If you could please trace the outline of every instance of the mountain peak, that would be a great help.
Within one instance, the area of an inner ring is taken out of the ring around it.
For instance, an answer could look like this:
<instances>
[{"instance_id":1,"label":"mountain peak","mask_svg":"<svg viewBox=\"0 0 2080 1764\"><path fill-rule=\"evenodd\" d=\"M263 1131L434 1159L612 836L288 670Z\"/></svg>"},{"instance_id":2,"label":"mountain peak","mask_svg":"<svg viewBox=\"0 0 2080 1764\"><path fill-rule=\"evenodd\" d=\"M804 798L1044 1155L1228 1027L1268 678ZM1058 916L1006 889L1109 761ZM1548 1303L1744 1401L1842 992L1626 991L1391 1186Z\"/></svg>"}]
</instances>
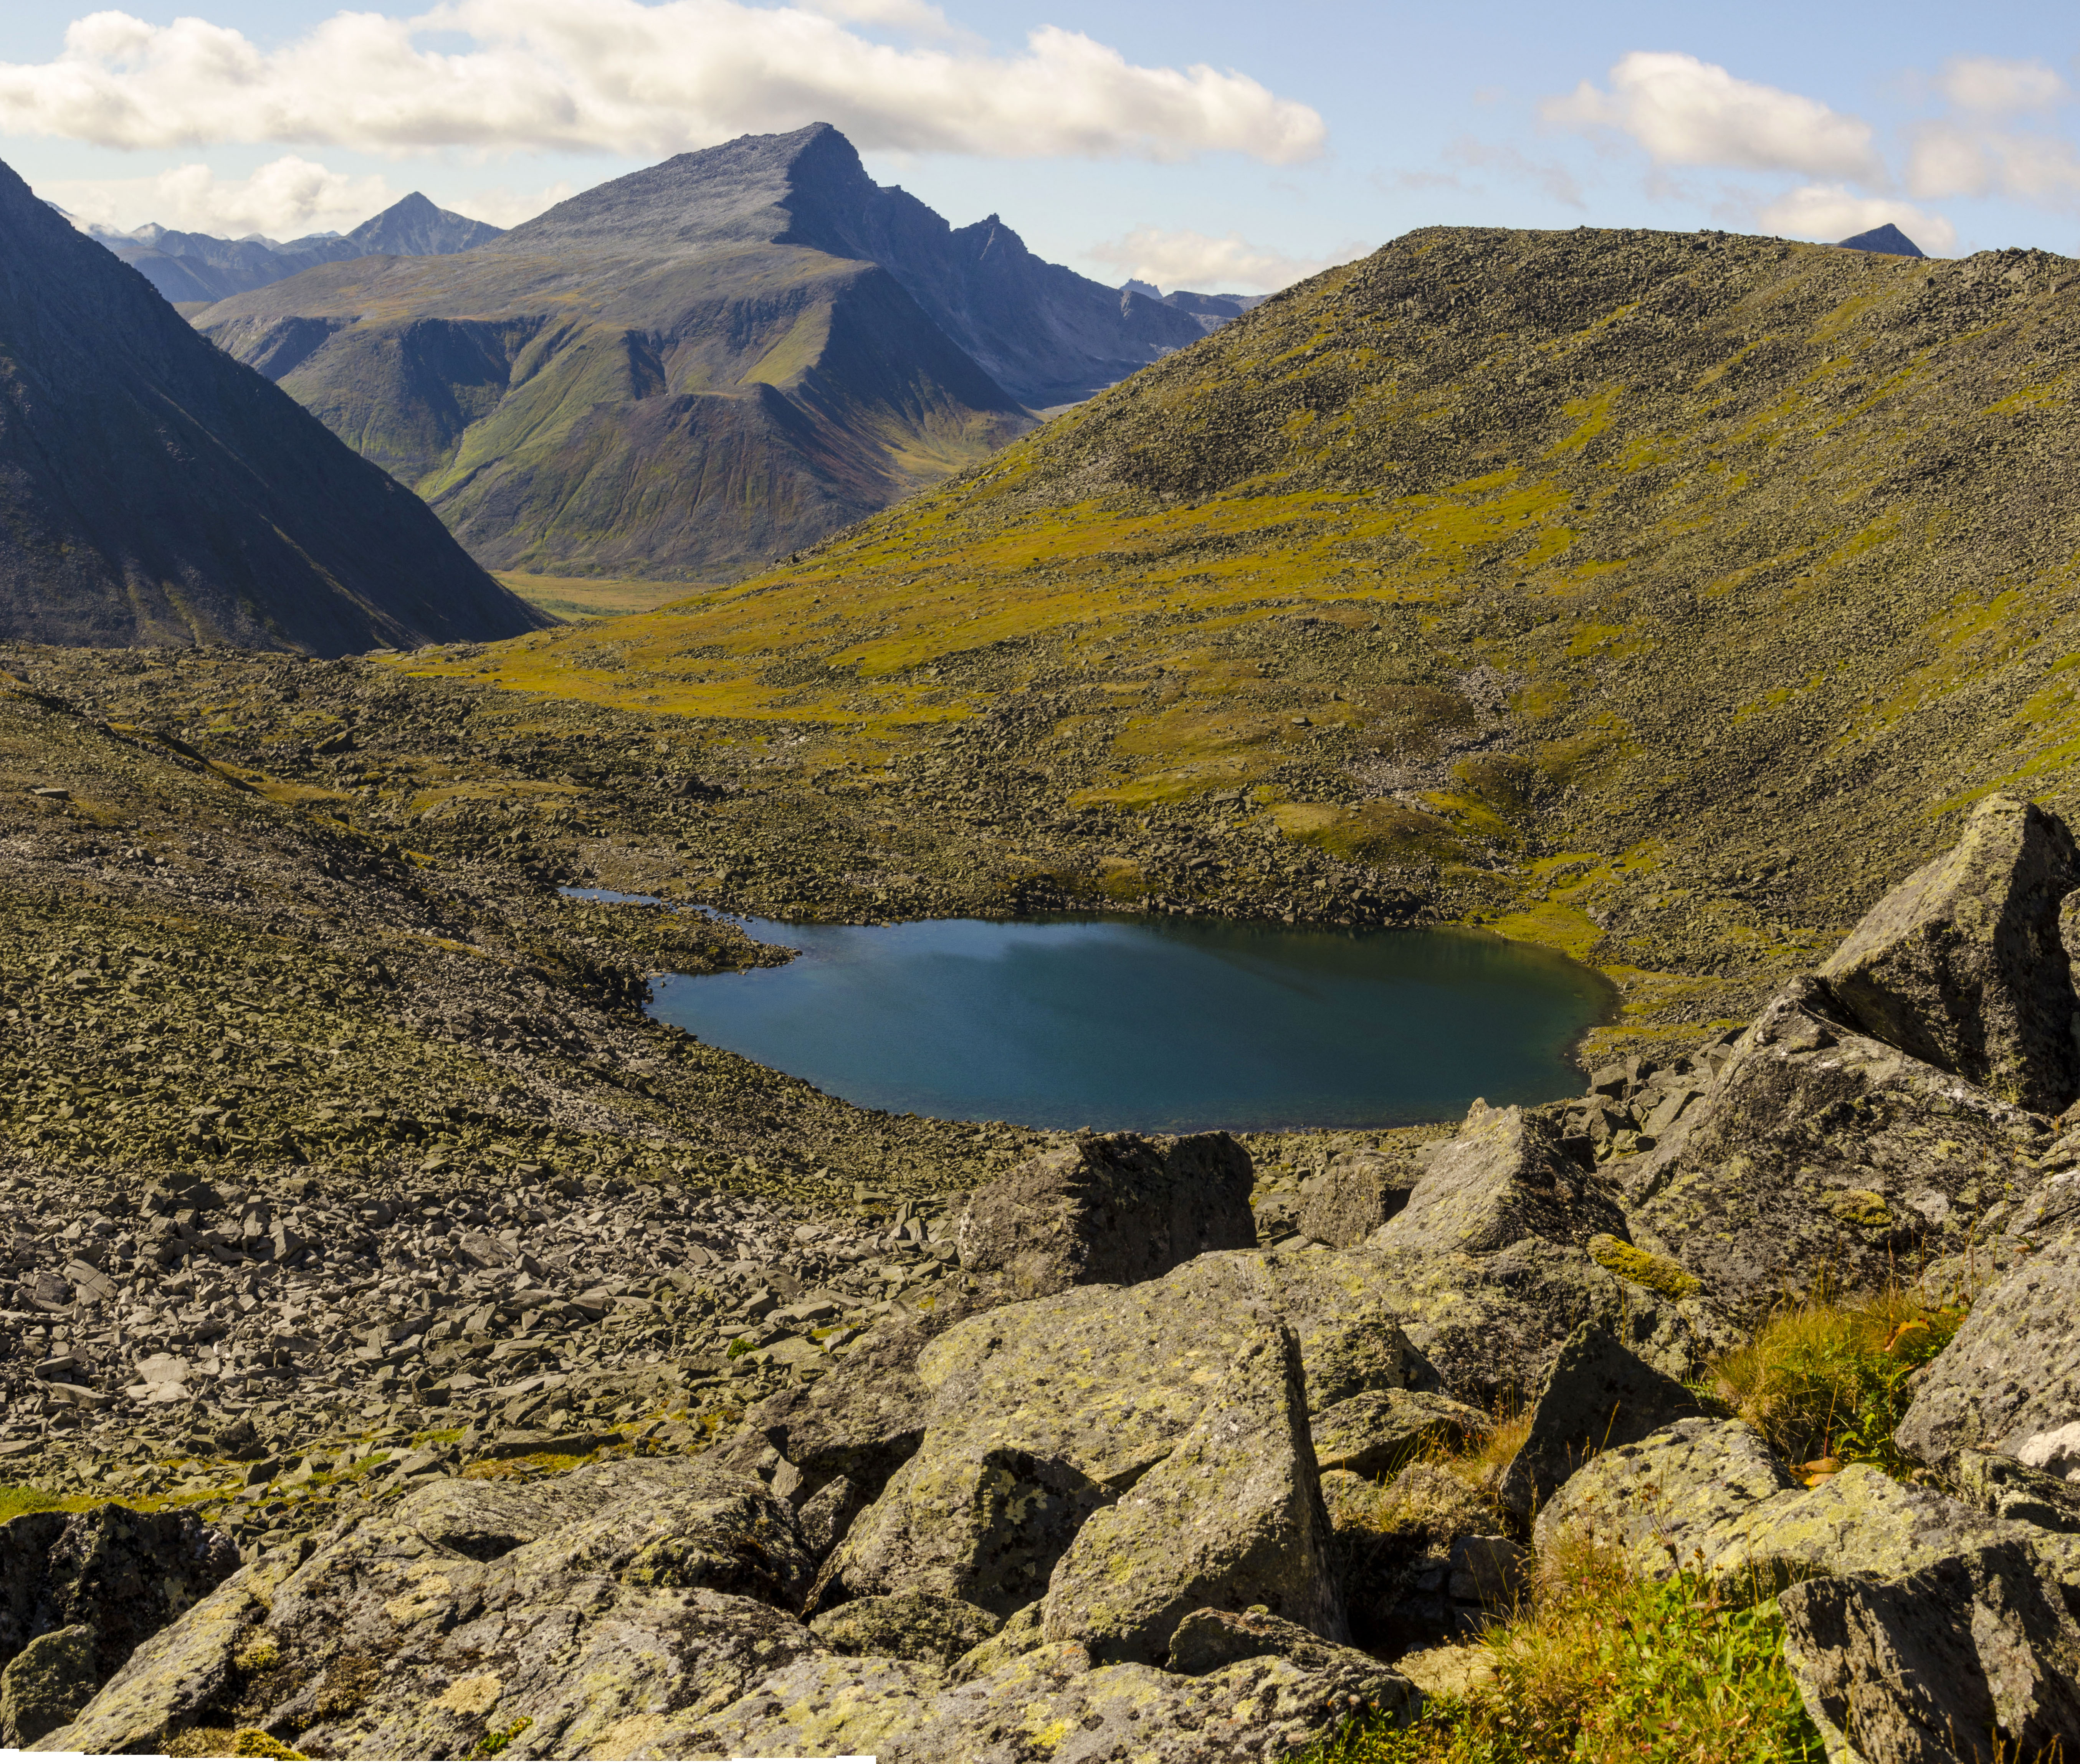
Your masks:
<instances>
[{"instance_id":1,"label":"mountain peak","mask_svg":"<svg viewBox=\"0 0 2080 1764\"><path fill-rule=\"evenodd\" d=\"M1840 247L1919 258L1926 255L1915 243L1894 224L1888 223L1837 242Z\"/></svg>"},{"instance_id":2,"label":"mountain peak","mask_svg":"<svg viewBox=\"0 0 2080 1764\"><path fill-rule=\"evenodd\" d=\"M503 236L504 230L439 207L421 193L415 191L353 230L346 238L362 255L429 256L450 255L479 247Z\"/></svg>"}]
</instances>

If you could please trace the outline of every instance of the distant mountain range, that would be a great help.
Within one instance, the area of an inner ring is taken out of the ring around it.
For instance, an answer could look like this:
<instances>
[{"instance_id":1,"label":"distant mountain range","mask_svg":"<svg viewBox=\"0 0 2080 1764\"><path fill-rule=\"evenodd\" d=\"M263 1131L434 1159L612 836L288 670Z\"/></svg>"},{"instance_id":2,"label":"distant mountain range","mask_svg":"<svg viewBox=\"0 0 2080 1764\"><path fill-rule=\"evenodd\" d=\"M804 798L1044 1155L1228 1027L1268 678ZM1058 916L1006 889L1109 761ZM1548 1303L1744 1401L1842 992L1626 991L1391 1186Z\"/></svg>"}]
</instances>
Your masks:
<instances>
[{"instance_id":1,"label":"distant mountain range","mask_svg":"<svg viewBox=\"0 0 2080 1764\"><path fill-rule=\"evenodd\" d=\"M235 240L148 224L127 233L86 224L68 215L76 226L143 274L166 299L175 303L210 302L288 279L317 265L369 256L442 256L465 251L501 237L503 230L439 207L416 191L346 234L323 233L280 242L257 235Z\"/></svg>"},{"instance_id":2,"label":"distant mountain range","mask_svg":"<svg viewBox=\"0 0 2080 1764\"><path fill-rule=\"evenodd\" d=\"M1130 279L1122 285L1125 291L1161 300L1166 304L1193 316L1205 331L1210 331L1261 304L1269 295L1229 293L1205 294L1177 289L1165 296L1156 286L1141 280Z\"/></svg>"},{"instance_id":3,"label":"distant mountain range","mask_svg":"<svg viewBox=\"0 0 2080 1764\"><path fill-rule=\"evenodd\" d=\"M480 562L538 574L721 580L799 549L983 456L1033 425L1036 413L1078 401L1205 334L1209 313L1101 284L1035 258L996 216L958 229L903 190L876 186L842 133L820 124L787 135L745 137L607 182L459 255L330 262L195 312L195 323L226 351L274 379L358 450L422 494Z\"/></svg>"},{"instance_id":4,"label":"distant mountain range","mask_svg":"<svg viewBox=\"0 0 2080 1764\"><path fill-rule=\"evenodd\" d=\"M512 635L550 623L475 564L413 493L353 453L287 396L197 334L143 278L72 226L0 165L0 636L73 646L220 643L333 655L380 647Z\"/></svg>"}]
</instances>

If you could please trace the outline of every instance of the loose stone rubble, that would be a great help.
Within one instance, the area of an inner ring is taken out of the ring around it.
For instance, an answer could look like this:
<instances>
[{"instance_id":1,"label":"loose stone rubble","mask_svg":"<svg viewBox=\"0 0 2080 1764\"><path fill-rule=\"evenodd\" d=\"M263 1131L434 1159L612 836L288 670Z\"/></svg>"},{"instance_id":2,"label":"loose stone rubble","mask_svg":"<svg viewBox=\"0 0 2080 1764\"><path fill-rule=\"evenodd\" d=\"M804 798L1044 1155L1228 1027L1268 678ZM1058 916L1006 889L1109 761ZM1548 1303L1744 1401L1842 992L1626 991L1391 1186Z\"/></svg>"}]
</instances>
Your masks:
<instances>
[{"instance_id":1,"label":"loose stone rubble","mask_svg":"<svg viewBox=\"0 0 2080 1764\"><path fill-rule=\"evenodd\" d=\"M2012 919L1957 903L2018 899L2039 933L2063 829L1998 798L1975 819L1966 856L1880 905L1827 977L1797 981L1743 1029L1669 1059L1599 1071L1583 1100L1471 1112L1451 1135L1061 1138L932 1203L808 1210L700 1183L518 1171L496 1185L459 1171L350 1191L178 1177L64 1193L19 1173L10 1179L8 1474L58 1493L157 1498L158 1515L31 1513L0 1530L23 1585L0 1638L0 1722L44 1749L195 1749L249 1728L319 1756L606 1757L874 1753L890 1760L1278 1760L1355 1713L1407 1719L1439 1655L1512 1611L1557 1552L1613 1551L1650 1578L1687 1570L1784 1613L1788 1661L1814 1720L1844 1764L2022 1756L2080 1728L2080 1386L2075 1386L2080 1131L2015 1099L2072 1108L2076 1079L2040 1035L1985 1028L2047 1020L2036 968L2013 958ZM1865 1463L1812 1475L1692 1387L1777 1297L1884 1267L1973 1313L1923 1372L1897 1443L1923 1466L1904 1481ZM118 1620L107 1591L135 1562L155 1563L162 1603ZM1921 985L1929 950L1972 987ZM1966 1074L1965 1045L2006 1049Z\"/></svg>"}]
</instances>

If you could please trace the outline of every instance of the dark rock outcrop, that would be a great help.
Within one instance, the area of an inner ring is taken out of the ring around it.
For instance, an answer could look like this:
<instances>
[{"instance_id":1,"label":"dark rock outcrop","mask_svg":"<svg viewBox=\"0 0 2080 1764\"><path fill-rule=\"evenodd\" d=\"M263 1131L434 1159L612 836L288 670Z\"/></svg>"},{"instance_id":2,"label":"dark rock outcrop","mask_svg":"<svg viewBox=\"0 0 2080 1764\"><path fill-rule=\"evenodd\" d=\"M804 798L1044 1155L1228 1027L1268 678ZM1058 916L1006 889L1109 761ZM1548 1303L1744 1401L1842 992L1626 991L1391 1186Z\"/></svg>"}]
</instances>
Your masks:
<instances>
[{"instance_id":1,"label":"dark rock outcrop","mask_svg":"<svg viewBox=\"0 0 2080 1764\"><path fill-rule=\"evenodd\" d=\"M1255 1247L1256 1230L1250 1206L1252 1168L1248 1154L1227 1133L1214 1133L1172 1139L1149 1139L1126 1133L1083 1137L1069 1147L1033 1159L975 1192L959 1225L958 1241L962 1267L971 1272L1001 1276L1017 1298L1037 1297L1085 1284L1127 1284L1155 1279L1200 1254Z\"/></svg>"},{"instance_id":2,"label":"dark rock outcrop","mask_svg":"<svg viewBox=\"0 0 2080 1764\"><path fill-rule=\"evenodd\" d=\"M2080 1094L2080 1049L2074 1033L2077 998L2061 932L2061 906L2080 883L2080 857L2065 823L2034 803L1995 794L1976 805L1958 843L1885 895L1818 970L1847 1018L1865 1033L1931 1064L1960 1075L2019 1107L2055 1115Z\"/></svg>"},{"instance_id":3,"label":"dark rock outcrop","mask_svg":"<svg viewBox=\"0 0 2080 1764\"><path fill-rule=\"evenodd\" d=\"M19 641L95 646L224 644L330 655L436 641L507 637L551 624L473 564L417 497L344 445L292 400L197 335L144 280L36 199L13 171L0 166L0 636Z\"/></svg>"}]
</instances>

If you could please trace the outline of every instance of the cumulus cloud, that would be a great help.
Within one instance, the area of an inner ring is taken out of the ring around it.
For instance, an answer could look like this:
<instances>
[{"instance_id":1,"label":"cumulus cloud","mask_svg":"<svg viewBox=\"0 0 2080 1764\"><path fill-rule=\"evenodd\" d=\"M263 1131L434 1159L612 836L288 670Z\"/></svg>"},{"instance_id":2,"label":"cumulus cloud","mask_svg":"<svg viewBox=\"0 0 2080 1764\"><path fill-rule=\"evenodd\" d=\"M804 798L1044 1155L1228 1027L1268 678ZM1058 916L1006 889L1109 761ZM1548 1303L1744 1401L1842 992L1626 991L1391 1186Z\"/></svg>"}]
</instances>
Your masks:
<instances>
[{"instance_id":1,"label":"cumulus cloud","mask_svg":"<svg viewBox=\"0 0 2080 1764\"><path fill-rule=\"evenodd\" d=\"M1946 97L1960 109L1988 114L2007 114L2049 108L2065 97L2068 87L2061 75L2040 61L2003 60L1988 57L1956 57L1945 65L1938 84Z\"/></svg>"},{"instance_id":2,"label":"cumulus cloud","mask_svg":"<svg viewBox=\"0 0 2080 1764\"><path fill-rule=\"evenodd\" d=\"M2070 141L2057 136L1975 128L1944 119L1924 124L1916 132L1909 157L1906 183L1913 195L1929 199L1999 195L2047 206L2070 207L2080 203L2080 157Z\"/></svg>"},{"instance_id":3,"label":"cumulus cloud","mask_svg":"<svg viewBox=\"0 0 2080 1764\"><path fill-rule=\"evenodd\" d=\"M1956 242L1956 228L1944 217L1889 198L1863 196L1839 184L1808 184L1789 192L1762 208L1757 218L1767 231L1790 237L1834 242L1889 223L1897 226L1925 250L1938 256L1948 252Z\"/></svg>"},{"instance_id":4,"label":"cumulus cloud","mask_svg":"<svg viewBox=\"0 0 2080 1764\"><path fill-rule=\"evenodd\" d=\"M1361 254L1366 247L1352 244L1338 255L1319 258L1294 258L1249 243L1235 232L1220 237L1189 230L1169 230L1144 224L1121 238L1091 246L1087 256L1124 271L1124 278L1148 282L1167 290L1184 288L1201 292L1276 291Z\"/></svg>"},{"instance_id":5,"label":"cumulus cloud","mask_svg":"<svg viewBox=\"0 0 2080 1764\"><path fill-rule=\"evenodd\" d=\"M396 201L404 192L392 190L382 176L342 174L298 156L286 156L262 166L245 178L221 178L203 163L185 165L149 177L111 180L61 180L42 183L37 191L81 220L122 232L152 220L172 229L239 237L257 233L281 240L314 232L347 231Z\"/></svg>"},{"instance_id":6,"label":"cumulus cloud","mask_svg":"<svg viewBox=\"0 0 2080 1764\"><path fill-rule=\"evenodd\" d=\"M764 8L735 0L453 0L413 18L342 11L277 49L263 50L237 31L190 16L160 26L115 11L94 13L69 27L61 55L44 64L0 64L0 132L57 136L120 148L166 148L221 141L268 141L402 154L434 149L602 150L638 157L684 151L739 135L829 120L863 148L1008 157L1136 157L1172 161L1213 151L1238 151L1277 164L1318 153L1327 132L1319 115L1234 70L1139 66L1086 35L1050 26L1031 32L1021 54L1000 57L962 42L877 43L853 27L854 20L909 27L915 37L937 14L915 0L845 0Z\"/></svg>"},{"instance_id":7,"label":"cumulus cloud","mask_svg":"<svg viewBox=\"0 0 2080 1764\"><path fill-rule=\"evenodd\" d=\"M1805 96L1736 78L1725 68L1678 52L1632 52L1610 69L1608 91L1583 81L1573 94L1545 101L1541 114L1550 123L1586 132L1608 128L1628 136L1661 166L1730 166L1753 170L1793 171L1810 177L1882 183L1885 169L1873 146L1870 124Z\"/></svg>"}]
</instances>

